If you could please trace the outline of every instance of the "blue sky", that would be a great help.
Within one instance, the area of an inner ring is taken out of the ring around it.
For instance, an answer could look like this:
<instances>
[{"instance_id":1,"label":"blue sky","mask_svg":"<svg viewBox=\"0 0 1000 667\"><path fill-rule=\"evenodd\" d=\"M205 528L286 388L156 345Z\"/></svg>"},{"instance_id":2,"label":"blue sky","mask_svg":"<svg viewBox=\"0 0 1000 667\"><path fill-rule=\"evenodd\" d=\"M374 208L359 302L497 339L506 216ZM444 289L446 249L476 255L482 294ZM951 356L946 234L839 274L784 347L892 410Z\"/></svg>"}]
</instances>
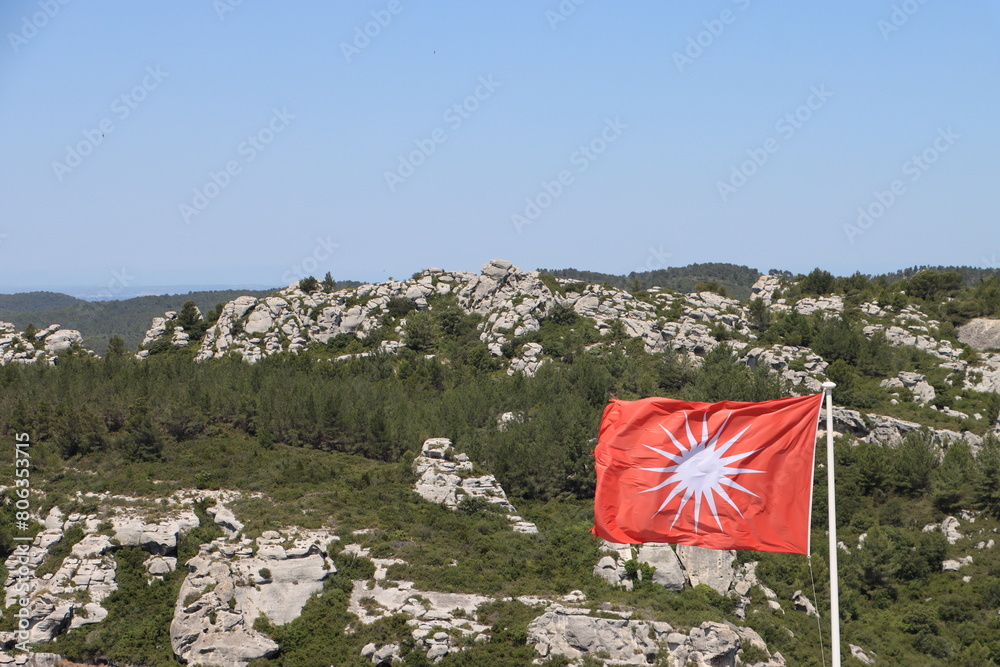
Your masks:
<instances>
[{"instance_id":1,"label":"blue sky","mask_svg":"<svg viewBox=\"0 0 1000 667\"><path fill-rule=\"evenodd\" d=\"M64 285L286 284L304 274L373 281L405 276L428 266L474 270L495 256L527 268L582 268L613 273L715 261L807 272L816 265L840 274L882 272L919 264L993 265L1000 256L994 176L999 146L1000 13L994 3L848 0L837 3L766 3L756 0L633 2L550 0L539 2L314 2L9 0L0 5L0 121L5 130L0 137L0 291Z\"/></svg>"}]
</instances>

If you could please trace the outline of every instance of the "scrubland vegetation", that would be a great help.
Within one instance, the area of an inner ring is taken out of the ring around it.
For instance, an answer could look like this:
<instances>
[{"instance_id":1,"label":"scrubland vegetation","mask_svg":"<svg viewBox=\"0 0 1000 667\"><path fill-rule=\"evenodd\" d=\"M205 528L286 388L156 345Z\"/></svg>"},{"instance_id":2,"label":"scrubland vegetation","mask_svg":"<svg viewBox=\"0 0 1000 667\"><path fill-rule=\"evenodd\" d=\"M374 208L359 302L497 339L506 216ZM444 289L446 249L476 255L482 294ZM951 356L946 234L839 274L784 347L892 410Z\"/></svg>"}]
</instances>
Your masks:
<instances>
[{"instance_id":1,"label":"scrubland vegetation","mask_svg":"<svg viewBox=\"0 0 1000 667\"><path fill-rule=\"evenodd\" d=\"M414 581L417 588L505 596L563 594L581 588L594 606L624 604L643 616L682 626L727 619L753 627L793 665L819 665L816 620L791 608L792 592L803 589L823 609L827 598L825 468L816 469L812 569L803 557L743 552L740 561L759 560L758 576L778 593L783 612L771 611L761 596L755 597L744 622L734 616L733 601L702 587L675 594L640 580L631 592L610 587L590 574L600 552L589 532L594 479L591 453L602 409L611 393L625 400L658 394L701 401L764 400L790 392L782 377L740 364L727 344L718 346L696 368L675 353L649 354L617 330L602 334L588 319L554 309L538 331L512 341L504 351L510 357L526 342L538 342L549 360L534 377L510 376L477 338L479 318L440 298L429 311L393 310L367 339L344 334L298 355L280 354L252 366L233 359L193 362L198 337L185 349L163 349L137 362L115 341L104 360L68 353L54 366L0 366L0 439L10 455L15 432L32 434L34 487L43 493L42 512L57 504L67 512L89 510L76 492L109 492L157 499L181 488L259 490L265 498L244 498L233 506L251 536L288 525L329 526L345 537L361 527L373 530L359 538L375 557L399 557L408 563L390 568L389 579ZM894 447L840 439L837 446L838 536L848 550L840 555L845 639L876 654L880 664L984 666L1000 663L1000 549L976 549L1000 528L1000 445L988 436L977 455L964 443L942 451L928 433L914 433ZM993 277L971 285L944 273L918 274L896 282L834 277L817 270L780 295L790 301L802 295L843 294L849 308L838 319L750 310L758 346L778 343L810 347L829 363L839 405L984 435L1000 410L998 395L972 392L928 354L863 335L858 303L875 300L897 310L911 303L943 323L936 335L954 341L953 326L974 315L996 315L1000 306L1000 281ZM174 664L166 634L183 572L147 587L138 550L117 552L120 590L109 599L109 619L66 636L53 647L74 657L104 657L144 665ZM371 566L365 559L346 558L300 618L283 627L263 626L282 646L282 655L266 665L365 664L358 652L369 641L405 640L407 631L398 617L345 634L350 578ZM415 496L410 463L428 437L447 437L483 469L496 475L525 518L538 524L539 536L512 534L504 518L474 504L452 513ZM491 642L446 658L440 665L523 665L533 657L524 630L535 611L518 602L500 602L479 610L480 619L494 626ZM941 406L960 405L986 418L963 421L906 401L895 404L878 382L905 369L927 374ZM953 545L923 527L964 510L976 520L962 519L964 538ZM404 318L408 347L400 352L333 361L339 355L374 351ZM191 532L180 546L181 563L217 533L211 526ZM0 524L0 557L12 551L12 515L7 503ZM941 572L941 560L970 555L975 561L958 572ZM411 651L406 664L422 664L422 653ZM501 425L497 417L509 411L517 416Z\"/></svg>"}]
</instances>

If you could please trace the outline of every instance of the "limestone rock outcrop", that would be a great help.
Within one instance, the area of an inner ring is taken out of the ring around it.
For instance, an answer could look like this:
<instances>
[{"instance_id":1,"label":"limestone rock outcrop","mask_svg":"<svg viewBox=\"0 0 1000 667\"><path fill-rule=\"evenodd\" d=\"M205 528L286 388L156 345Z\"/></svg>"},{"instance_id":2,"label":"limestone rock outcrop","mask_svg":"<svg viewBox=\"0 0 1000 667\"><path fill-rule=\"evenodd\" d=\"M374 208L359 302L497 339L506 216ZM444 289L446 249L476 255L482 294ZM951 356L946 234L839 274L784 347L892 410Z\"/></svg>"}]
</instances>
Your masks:
<instances>
[{"instance_id":1,"label":"limestone rock outcrop","mask_svg":"<svg viewBox=\"0 0 1000 667\"><path fill-rule=\"evenodd\" d=\"M98 500L104 508L99 514L65 514L56 506L38 520L45 526L31 544L17 547L6 562L9 573L5 593L5 606L19 604L23 583L31 593L26 641L33 643L47 643L63 632L106 619L103 601L117 589L115 551L125 546L138 546L150 554L144 563L150 583L177 568L176 552L179 536L200 524L190 505L205 498L215 500L211 515L231 535L202 546L201 552L187 563L188 571L177 601L171 631L171 643L178 656L189 663L222 666L243 665L255 658L275 654L278 645L253 629L253 623L262 613L274 624L284 624L297 617L308 598L322 589L322 581L336 570L326 548L337 537L328 531L292 529L266 532L254 544L247 539L233 542L243 525L225 504L240 495L231 491L181 491L165 498L151 511L146 500L106 494L77 494L80 501ZM53 550L65 537L70 528L84 532L51 574L19 579L18 569L23 566L31 573L53 558Z\"/></svg>"},{"instance_id":2,"label":"limestone rock outcrop","mask_svg":"<svg viewBox=\"0 0 1000 667\"><path fill-rule=\"evenodd\" d=\"M852 644L848 644L849 649L852 657L862 663L868 665L875 664L875 660L863 649L859 646Z\"/></svg>"},{"instance_id":3,"label":"limestone rock outcrop","mask_svg":"<svg viewBox=\"0 0 1000 667\"><path fill-rule=\"evenodd\" d=\"M111 521L115 536L122 546L139 546L153 555L171 555L175 553L180 534L199 525L199 520L192 510L183 510L172 513L174 515L149 523L145 518L127 513L113 517Z\"/></svg>"},{"instance_id":4,"label":"limestone rock outcrop","mask_svg":"<svg viewBox=\"0 0 1000 667\"><path fill-rule=\"evenodd\" d=\"M18 654L12 655L0 650L0 667L61 667L67 664L62 655L45 652L32 652L26 655L22 654Z\"/></svg>"},{"instance_id":5,"label":"limestone rock outcrop","mask_svg":"<svg viewBox=\"0 0 1000 667\"><path fill-rule=\"evenodd\" d=\"M517 355L511 361L507 372L511 375L520 372L527 376L533 376L544 361L541 357L542 350L542 346L536 343L526 343Z\"/></svg>"},{"instance_id":6,"label":"limestone rock outcrop","mask_svg":"<svg viewBox=\"0 0 1000 667\"><path fill-rule=\"evenodd\" d=\"M754 348L748 351L744 357L745 363L752 368L763 365L770 370L781 375L793 386L800 386L806 391L816 393L822 391L822 382L814 375L821 375L825 373L828 363L808 348L779 345L775 344L770 348Z\"/></svg>"},{"instance_id":7,"label":"limestone rock outcrop","mask_svg":"<svg viewBox=\"0 0 1000 667\"><path fill-rule=\"evenodd\" d=\"M608 609L597 616L586 606L586 595L576 590L556 601L527 597L516 599L537 609L539 614L528 627L528 644L533 644L541 659L560 654L570 659L599 655L610 665L644 665L668 654L678 664L713 665L733 665L742 646L753 646L768 652L762 639L750 629L718 623L704 623L687 633L677 631L667 623L631 620L629 611ZM407 614L415 646L435 662L449 654L463 650L462 645L488 639L490 627L476 621L476 611L481 605L492 602L491 598L473 594L443 593L415 589L411 582L356 581L348 609L364 624L399 614ZM398 644L374 644L365 645L361 655L372 660L392 660L398 653ZM774 654L769 665L779 667L785 665L779 654ZM344 551L353 551L351 544Z\"/></svg>"},{"instance_id":8,"label":"limestone rock outcrop","mask_svg":"<svg viewBox=\"0 0 1000 667\"><path fill-rule=\"evenodd\" d=\"M593 574L614 586L621 586L630 591L634 586L626 563L633 561L653 567L652 582L663 586L669 590L679 591L688 586L707 585L723 595L733 597L736 601L735 615L744 618L751 601L750 594L751 588L756 587L764 594L769 608L780 613L784 613L775 593L756 577L757 562L750 562L735 566L735 552L704 549L697 547L659 543L649 543L638 545L619 544L603 541L601 547L602 556L594 567ZM644 576L640 567L635 573L640 579Z\"/></svg>"},{"instance_id":9,"label":"limestone rock outcrop","mask_svg":"<svg viewBox=\"0 0 1000 667\"><path fill-rule=\"evenodd\" d=\"M233 543L221 538L201 547L199 554L187 562L188 572L181 588L170 628L171 645L175 654L186 663L232 667L243 665L257 658L274 656L279 648L270 638L253 629L253 622L262 614L274 624L285 624L298 616L309 597L321 590L325 578L336 571L325 550L334 537L328 531L302 531L291 529L283 532L267 531L256 541L257 551L249 538Z\"/></svg>"},{"instance_id":10,"label":"limestone rock outcrop","mask_svg":"<svg viewBox=\"0 0 1000 667\"><path fill-rule=\"evenodd\" d=\"M653 582L663 586L669 590L680 591L690 580L690 574L684 569L678 555L669 544L646 543L637 548L637 561L645 563L655 568L652 578Z\"/></svg>"},{"instance_id":11,"label":"limestone rock outcrop","mask_svg":"<svg viewBox=\"0 0 1000 667\"><path fill-rule=\"evenodd\" d=\"M940 524L934 523L924 526L922 532L929 532L940 531L945 537L949 544L953 545L963 538L963 534L959 530L961 524L957 518L953 516L947 516Z\"/></svg>"},{"instance_id":12,"label":"limestone rock outcrop","mask_svg":"<svg viewBox=\"0 0 1000 667\"><path fill-rule=\"evenodd\" d=\"M31 335L27 332L17 331L15 325L5 322L0 322L0 366L12 363L34 363L39 362L52 364L56 363L58 353L74 349L82 349L83 340L79 331L61 328L59 324L54 324ZM94 355L92 351L82 350L85 354Z\"/></svg>"},{"instance_id":13,"label":"limestone rock outcrop","mask_svg":"<svg viewBox=\"0 0 1000 667\"><path fill-rule=\"evenodd\" d=\"M386 644L380 646L373 642L366 645L362 650L362 656L371 660L373 664L379 665L389 663L402 662L402 658L399 645L394 643Z\"/></svg>"},{"instance_id":14,"label":"limestone rock outcrop","mask_svg":"<svg viewBox=\"0 0 1000 667\"><path fill-rule=\"evenodd\" d=\"M37 535L31 544L15 548L5 564L9 571L5 594L5 607L20 601L22 586L28 586L31 613L28 619L28 641L35 643L49 642L62 632L88 624L98 623L108 615L102 604L103 600L118 588L116 581L116 563L112 553L122 546L138 546L153 554L165 555L175 553L179 534L198 525L197 517L192 512L178 511L165 518L151 520L141 512L122 510L116 515L88 515L72 514L67 517L55 506L44 519L45 529ZM66 538L65 531L74 525L85 533L51 574L18 579L17 570L23 565L32 573L51 557L52 548ZM97 532L99 527L109 525L112 535Z\"/></svg>"},{"instance_id":15,"label":"limestone rock outcrop","mask_svg":"<svg viewBox=\"0 0 1000 667\"><path fill-rule=\"evenodd\" d=\"M207 513L211 516L216 524L225 531L228 536L233 537L243 530L244 524L236 518L232 511L220 502L216 505L207 509Z\"/></svg>"},{"instance_id":16,"label":"limestone rock outcrop","mask_svg":"<svg viewBox=\"0 0 1000 667\"><path fill-rule=\"evenodd\" d=\"M719 342L713 334L719 326L752 341L756 337L749 325L747 307L740 302L709 292L681 295L665 288L651 287L638 296L621 289L563 279L546 282L538 271L523 271L506 260L494 259L483 266L480 273L428 269L407 280L392 280L329 292L317 290L306 293L295 283L265 298L242 296L226 304L217 322L206 332L196 357L199 361L234 354L251 363L280 352L296 353L312 343L324 344L340 334L352 334L362 339L382 324L392 305L408 301L418 310L433 308L433 297L452 294L461 310L481 316L479 336L494 357L504 357L506 345L540 328L542 321L557 309L568 309L592 322L603 335L615 327L629 337L641 339L646 352L679 351L695 363ZM947 363L959 363L960 349L931 335L941 326L910 305L895 313L874 302L860 305L863 314L881 320L867 325L864 330L870 337L881 331L892 345L911 345L935 355ZM816 391L826 362L807 349L751 348L747 364L765 363L807 391ZM804 297L791 304L772 298L782 286L782 278L764 275L753 286L751 299L761 299L775 312L792 310L804 315L839 316L846 307L841 296ZM545 351L537 341L521 344L507 363L508 373L534 374L545 361ZM154 320L143 347L173 332L173 344L185 344L184 334L171 326L177 314L169 312ZM405 345L405 336L400 326L382 342L396 350ZM982 381L1000 386L1000 354L993 374ZM732 341L737 348L745 346L741 341Z\"/></svg>"},{"instance_id":17,"label":"limestone rock outcrop","mask_svg":"<svg viewBox=\"0 0 1000 667\"><path fill-rule=\"evenodd\" d=\"M954 347L949 341L936 339L928 334L920 333L919 327L911 326L905 328L898 326L886 326L879 324L864 326L863 333L867 336L872 337L877 333L883 333L890 344L898 346L909 346L914 347L946 361L957 361L961 354L961 350Z\"/></svg>"},{"instance_id":18,"label":"limestone rock outcrop","mask_svg":"<svg viewBox=\"0 0 1000 667\"><path fill-rule=\"evenodd\" d=\"M982 351L991 349L996 350L1000 349L1000 319L975 318L956 329L958 340L975 348Z\"/></svg>"},{"instance_id":19,"label":"limestone rock outcrop","mask_svg":"<svg viewBox=\"0 0 1000 667\"><path fill-rule=\"evenodd\" d=\"M858 411L839 407L834 405L834 432L840 434L848 434L867 442L896 445L908 434L926 430L937 442L946 445L962 440L968 443L975 451L982 442L982 438L974 433L924 427L920 424L887 416L874 414L863 414ZM825 429L825 421L821 421L820 427ZM824 435L825 431L821 431L820 436Z\"/></svg>"},{"instance_id":20,"label":"limestone rock outcrop","mask_svg":"<svg viewBox=\"0 0 1000 667\"><path fill-rule=\"evenodd\" d=\"M49 642L62 631L102 621L107 615L100 603L116 589L115 576L116 563L109 553L111 545L104 535L103 547L94 548L100 540L93 540L82 549L76 549L64 559L54 574L42 577L35 576L24 580L15 579L18 568L25 565L32 574L47 559L49 547L63 539L63 531L57 528L40 532L28 548L16 548L4 564L10 573L5 592L5 608L18 603L24 585L30 589L30 615L28 619L28 641L34 643Z\"/></svg>"},{"instance_id":21,"label":"limestone rock outcrop","mask_svg":"<svg viewBox=\"0 0 1000 667\"><path fill-rule=\"evenodd\" d=\"M611 331L613 323L621 323L627 336L643 339L645 350L652 352L674 349L698 359L719 342L711 334L712 324L748 334L742 304L709 292L680 296L665 288L650 287L642 301L625 290L562 280L560 290L552 291L537 271L523 271L505 260L494 259L483 266L481 273L429 269L408 280L371 284L330 292L317 290L306 293L295 283L269 297L241 296L225 305L216 323L207 330L195 359L200 361L232 354L252 363L279 352L297 353L312 343L324 344L339 334L352 334L362 339L381 325L391 306L401 300L410 301L418 311L433 307L429 298L452 294L462 310L483 316L479 337L495 357L503 357L505 345L517 337L538 330L543 319L558 306L591 320L602 334ZM136 357L148 356L147 347L169 335L174 346L188 343L187 334L174 325L176 313L171 311L154 320ZM532 375L544 361L541 345L526 342L508 366L511 372ZM406 344L399 328L384 343ZM673 308L678 314L676 321L666 321L661 314Z\"/></svg>"},{"instance_id":22,"label":"limestone rock outcrop","mask_svg":"<svg viewBox=\"0 0 1000 667\"><path fill-rule=\"evenodd\" d=\"M633 559L656 568L653 574L653 581L671 590L681 590L686 586L707 585L723 595L727 594L736 580L735 552L714 550L684 545L675 546L663 543L647 543L636 547L604 541L601 546L603 554L593 573L614 585L622 585L630 589L631 583L627 576L625 563Z\"/></svg>"},{"instance_id":23,"label":"limestone rock outcrop","mask_svg":"<svg viewBox=\"0 0 1000 667\"><path fill-rule=\"evenodd\" d=\"M961 558L945 560L942 563L942 571L947 572L955 572L959 570L963 567L973 563L973 556L966 556Z\"/></svg>"},{"instance_id":24,"label":"limestone rock outcrop","mask_svg":"<svg viewBox=\"0 0 1000 667\"><path fill-rule=\"evenodd\" d=\"M350 600L348 611L357 615L361 623L369 624L379 619L398 614L406 614L411 618L408 622L416 646L435 662L447 655L462 650L461 643L455 639L461 637L474 642L491 628L475 620L475 612L480 605L491 602L491 598L476 594L444 593L414 589L412 582L395 582L391 585L380 582L356 581ZM363 654L370 649L368 657L380 652L394 653L391 648L365 646Z\"/></svg>"},{"instance_id":25,"label":"limestone rock outcrop","mask_svg":"<svg viewBox=\"0 0 1000 667\"><path fill-rule=\"evenodd\" d=\"M51 353L63 351L70 349L74 345L81 345L83 340L79 331L73 330L59 329L45 336L43 340L46 351Z\"/></svg>"},{"instance_id":26,"label":"limestone rock outcrop","mask_svg":"<svg viewBox=\"0 0 1000 667\"><path fill-rule=\"evenodd\" d=\"M551 606L528 626L528 640L543 659L557 654L572 659L598 654L605 656L606 664L619 665L648 665L667 652L675 664L694 665L701 667L735 667L742 640L734 629L724 623L706 622L694 628L687 634L676 631L669 623L662 622L590 616L590 610L556 605Z\"/></svg>"},{"instance_id":27,"label":"limestone rock outcrop","mask_svg":"<svg viewBox=\"0 0 1000 667\"><path fill-rule=\"evenodd\" d=\"M750 299L762 299L766 305L771 305L775 293L781 289L781 279L777 276L766 274L760 276L751 288L751 294Z\"/></svg>"},{"instance_id":28,"label":"limestone rock outcrop","mask_svg":"<svg viewBox=\"0 0 1000 667\"><path fill-rule=\"evenodd\" d=\"M980 365L969 371L966 376L965 388L971 389L982 392L1000 392L1000 353L980 353ZM993 430L1000 431L1000 427ZM961 370L965 370L964 366Z\"/></svg>"},{"instance_id":29,"label":"limestone rock outcrop","mask_svg":"<svg viewBox=\"0 0 1000 667\"><path fill-rule=\"evenodd\" d=\"M712 588L721 594L726 595L735 578L735 552L709 549L685 545L677 545L676 550L677 556L687 573L692 586L703 584Z\"/></svg>"},{"instance_id":30,"label":"limestone rock outcrop","mask_svg":"<svg viewBox=\"0 0 1000 667\"><path fill-rule=\"evenodd\" d=\"M936 392L932 386L927 381L925 376L919 373L900 371L896 378L891 378L881 381L880 386L887 388L904 388L908 389L913 393L914 399L918 402L926 404L934 400L936 396Z\"/></svg>"},{"instance_id":31,"label":"limestone rock outcrop","mask_svg":"<svg viewBox=\"0 0 1000 667\"><path fill-rule=\"evenodd\" d=\"M65 514L55 506L43 517L36 517L44 527L30 544L17 545L5 564L9 572L5 587L5 607L20 603L26 589L30 592L30 614L27 618L28 641L35 643L49 642L65 631L100 622L108 616L103 601L117 589L115 552L124 546L137 546L151 554L145 564L151 580L161 578L176 567L176 550L180 535L199 525L198 517L185 506L207 495L215 497L218 502L233 492L182 491L162 500L162 504L151 511L146 500L109 494L76 494L81 502L95 501L101 509L95 514ZM71 528L78 537L65 557L57 561L56 550L66 539ZM45 564L50 574L38 575L38 567Z\"/></svg>"},{"instance_id":32,"label":"limestone rock outcrop","mask_svg":"<svg viewBox=\"0 0 1000 667\"><path fill-rule=\"evenodd\" d=\"M531 534L538 532L534 524L522 519L508 500L504 490L493 475L474 475L474 466L466 454L454 452L451 441L445 438L430 438L423 443L421 454L413 460L413 470L418 479L413 490L428 501L444 505L450 509L457 509L463 501L476 499L487 502L506 514L516 532Z\"/></svg>"},{"instance_id":33,"label":"limestone rock outcrop","mask_svg":"<svg viewBox=\"0 0 1000 667\"><path fill-rule=\"evenodd\" d=\"M166 311L163 317L154 317L135 356L139 359L143 359L149 356L149 347L158 341L165 338L169 335L169 342L176 347L182 347L188 344L190 340L190 334L185 331L183 326L179 326L177 311ZM196 315L198 320L205 320L199 308L195 307Z\"/></svg>"},{"instance_id":34,"label":"limestone rock outcrop","mask_svg":"<svg viewBox=\"0 0 1000 667\"><path fill-rule=\"evenodd\" d=\"M808 316L818 312L827 317L833 317L838 315L844 310L844 305L842 297L835 295L815 297L805 297L797 301L794 305L794 310L800 314Z\"/></svg>"},{"instance_id":35,"label":"limestone rock outcrop","mask_svg":"<svg viewBox=\"0 0 1000 667\"><path fill-rule=\"evenodd\" d=\"M796 610L802 611L809 615L819 616L818 611L809 598L805 596L801 590L798 590L793 593L792 599L793 605Z\"/></svg>"}]
</instances>

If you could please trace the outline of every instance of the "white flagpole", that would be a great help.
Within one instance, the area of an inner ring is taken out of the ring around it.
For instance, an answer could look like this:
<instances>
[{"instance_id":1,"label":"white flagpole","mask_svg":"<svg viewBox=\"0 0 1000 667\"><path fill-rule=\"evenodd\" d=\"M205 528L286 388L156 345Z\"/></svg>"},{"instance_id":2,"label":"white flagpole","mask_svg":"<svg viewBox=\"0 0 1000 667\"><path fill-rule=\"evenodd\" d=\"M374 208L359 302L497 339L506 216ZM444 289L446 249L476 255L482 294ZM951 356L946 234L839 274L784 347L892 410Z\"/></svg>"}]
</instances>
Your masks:
<instances>
[{"instance_id":1,"label":"white flagpole","mask_svg":"<svg viewBox=\"0 0 1000 667\"><path fill-rule=\"evenodd\" d=\"M829 380L822 384L825 393L827 416L826 432L827 436L827 471L828 493L829 537L830 602L831 642L832 667L841 667L841 655L838 575L835 496L834 467L832 390L837 385Z\"/></svg>"}]
</instances>

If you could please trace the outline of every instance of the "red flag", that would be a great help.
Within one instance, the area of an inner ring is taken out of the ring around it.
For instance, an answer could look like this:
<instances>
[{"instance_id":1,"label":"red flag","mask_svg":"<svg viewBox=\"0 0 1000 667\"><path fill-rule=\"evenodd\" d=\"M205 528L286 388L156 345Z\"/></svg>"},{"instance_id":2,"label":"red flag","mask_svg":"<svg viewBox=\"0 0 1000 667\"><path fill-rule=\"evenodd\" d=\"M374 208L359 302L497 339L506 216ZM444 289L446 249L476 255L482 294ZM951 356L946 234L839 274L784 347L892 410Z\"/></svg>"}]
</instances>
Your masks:
<instances>
[{"instance_id":1,"label":"red flag","mask_svg":"<svg viewBox=\"0 0 1000 667\"><path fill-rule=\"evenodd\" d=\"M604 410L596 451L595 535L616 543L671 542L723 550L739 549L808 554L814 457L818 420L823 394L753 403L742 402L700 403L654 397L636 401L613 400Z\"/></svg>"}]
</instances>

